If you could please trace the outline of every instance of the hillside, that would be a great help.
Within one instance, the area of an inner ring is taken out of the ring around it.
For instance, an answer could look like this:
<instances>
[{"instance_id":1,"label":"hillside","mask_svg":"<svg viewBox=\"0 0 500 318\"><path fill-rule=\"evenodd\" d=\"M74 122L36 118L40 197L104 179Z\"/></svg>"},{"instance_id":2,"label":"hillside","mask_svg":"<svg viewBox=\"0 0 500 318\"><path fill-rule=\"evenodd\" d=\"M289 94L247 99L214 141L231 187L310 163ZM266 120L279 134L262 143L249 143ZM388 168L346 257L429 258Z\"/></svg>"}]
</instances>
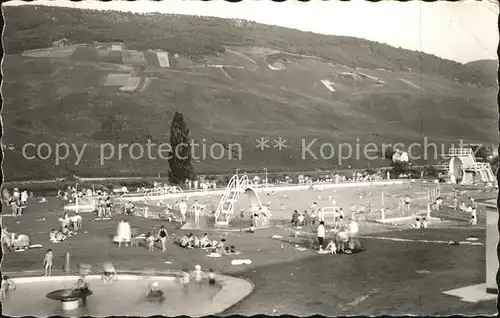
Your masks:
<instances>
[{"instance_id":1,"label":"hillside","mask_svg":"<svg viewBox=\"0 0 500 318\"><path fill-rule=\"evenodd\" d=\"M483 75L483 76L487 81L492 83L497 81L498 73L498 60L480 60L476 61L470 62L466 64L467 68L470 69L475 70L479 75L479 73Z\"/></svg>"},{"instance_id":2,"label":"hillside","mask_svg":"<svg viewBox=\"0 0 500 318\"><path fill-rule=\"evenodd\" d=\"M360 145L360 155L341 162L342 166L366 167L369 163L363 156L363 146L369 143L386 144L419 142L426 136L431 142L456 143L462 138L469 142L493 143L497 141L496 125L495 84L481 70L430 56L360 39L326 36L241 21L160 15L139 16L126 13L89 11L47 7L6 7L5 14L7 23L4 39L7 55L4 61L4 143L16 144L16 149L5 153L4 172L7 180L23 178L49 178L74 174L80 175L153 174L167 172L167 160L131 160L127 154L99 165L99 145L106 143L147 143L148 138L157 143L168 142L169 124L175 110L181 110L187 119L192 138L210 144L217 142L235 151L229 144L242 144L242 160L229 159L228 150L221 160L201 159L194 164L199 173L230 171L238 167L251 170L264 168L300 170L339 167L338 159L302 159L301 144L318 139L312 150L318 156L320 143ZM75 166L73 158L56 167L53 161L27 160L22 158L20 149L25 142L54 144L64 142L87 146L82 162ZM286 140L288 148L281 150L271 148L262 152L255 147L257 138L270 137L270 147L279 136ZM53 47L53 41L67 38L68 42ZM370 165L388 165L382 160L373 160Z\"/></svg>"}]
</instances>

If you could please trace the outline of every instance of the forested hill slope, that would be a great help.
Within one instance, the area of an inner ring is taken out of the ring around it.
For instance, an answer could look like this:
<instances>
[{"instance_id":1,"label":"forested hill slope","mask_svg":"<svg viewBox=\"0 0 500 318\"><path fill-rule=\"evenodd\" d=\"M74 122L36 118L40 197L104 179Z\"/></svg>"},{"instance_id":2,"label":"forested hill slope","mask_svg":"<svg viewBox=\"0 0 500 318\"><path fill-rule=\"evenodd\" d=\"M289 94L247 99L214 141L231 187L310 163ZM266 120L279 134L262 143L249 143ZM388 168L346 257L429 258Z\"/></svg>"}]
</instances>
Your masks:
<instances>
[{"instance_id":1,"label":"forested hill slope","mask_svg":"<svg viewBox=\"0 0 500 318\"><path fill-rule=\"evenodd\" d=\"M435 162L446 148L461 141L492 144L497 142L496 78L487 72L490 62L462 64L365 40L346 37L327 36L236 20L152 14L148 15L48 7L4 7L7 24L3 39L7 54L3 62L3 144L15 144L15 150L6 150L3 165L6 180L25 178L39 179L72 176L156 175L168 169L168 161L148 158L132 159L127 149L121 155L117 152L102 164L100 148L103 144L146 144L149 139L156 144L169 142L170 124L175 111L181 111L186 119L192 139L208 148L216 142L225 149L221 157L218 151L213 156L197 153L193 164L199 173L228 172L237 168L252 170L312 170L317 168L387 166L388 162L372 151L367 156L362 147L375 143L380 151L383 145L403 143L403 149L413 143L436 143L437 147L413 146L413 152L424 151L429 155L415 164ZM48 160L27 160L20 151L25 143L71 144L78 148L86 147L84 155L77 163L74 154L56 165L53 157ZM261 137L269 139L265 151L256 148ZM277 150L275 140L286 140L286 148ZM301 151L312 142L312 155ZM229 145L242 145L240 151Z\"/></svg>"},{"instance_id":2,"label":"forested hill slope","mask_svg":"<svg viewBox=\"0 0 500 318\"><path fill-rule=\"evenodd\" d=\"M474 71L479 74L481 74L485 81L493 83L497 83L498 73L498 66L499 68L498 60L476 60L478 61L473 61L466 64L467 68Z\"/></svg>"},{"instance_id":3,"label":"forested hill slope","mask_svg":"<svg viewBox=\"0 0 500 318\"><path fill-rule=\"evenodd\" d=\"M246 21L188 16L153 14L141 15L123 12L86 10L44 6L27 6L23 7L3 7L7 24L4 36L4 45L7 53L18 53L25 50L51 46L53 41L66 37L73 43L126 41L130 48L139 50L160 49L185 55L216 54L224 49L224 45L268 47L294 53L311 55L323 58L331 62L356 67L374 69L380 68L396 71L411 71L440 75L460 82L486 86L495 86L497 82L482 76L481 72L456 62L442 59L432 55L392 47L388 45L351 37L321 35L280 27L264 25Z\"/></svg>"}]
</instances>

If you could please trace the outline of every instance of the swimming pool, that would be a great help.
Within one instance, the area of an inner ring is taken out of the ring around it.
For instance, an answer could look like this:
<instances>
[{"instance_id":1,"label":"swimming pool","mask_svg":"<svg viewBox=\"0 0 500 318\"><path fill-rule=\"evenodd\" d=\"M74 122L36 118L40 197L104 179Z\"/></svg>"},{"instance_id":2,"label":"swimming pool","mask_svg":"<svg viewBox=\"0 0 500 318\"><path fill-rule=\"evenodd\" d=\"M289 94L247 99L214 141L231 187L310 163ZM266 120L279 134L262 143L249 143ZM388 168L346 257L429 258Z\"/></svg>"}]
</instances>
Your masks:
<instances>
[{"instance_id":1,"label":"swimming pool","mask_svg":"<svg viewBox=\"0 0 500 318\"><path fill-rule=\"evenodd\" d=\"M208 314L214 314L214 299L221 289L221 287L210 288L207 281L200 285L191 282L186 289L174 276L155 276L119 275L118 280L111 284L104 284L98 275L88 277L89 288L94 292L87 300L87 305L71 311L64 312L59 301L52 300L46 297L47 293L60 289L71 288L78 280L78 276L44 277L38 277L14 279L17 288L8 294L7 298L3 301L3 314L11 316L51 316L56 315L76 317L81 316L150 316L155 315L176 316L180 315L195 316L200 316ZM158 282L165 297L165 302L151 302L146 300L146 294L152 282Z\"/></svg>"}]
</instances>

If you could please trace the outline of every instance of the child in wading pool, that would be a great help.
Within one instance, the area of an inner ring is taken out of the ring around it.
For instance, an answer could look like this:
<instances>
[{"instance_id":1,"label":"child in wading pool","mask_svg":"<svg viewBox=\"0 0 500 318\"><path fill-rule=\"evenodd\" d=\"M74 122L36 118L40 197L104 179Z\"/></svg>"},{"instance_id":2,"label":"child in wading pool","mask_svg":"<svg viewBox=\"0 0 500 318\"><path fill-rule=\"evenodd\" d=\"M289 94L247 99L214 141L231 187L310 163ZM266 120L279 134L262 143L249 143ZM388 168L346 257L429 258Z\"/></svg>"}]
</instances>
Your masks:
<instances>
[{"instance_id":1,"label":"child in wading pool","mask_svg":"<svg viewBox=\"0 0 500 318\"><path fill-rule=\"evenodd\" d=\"M200 265L196 265L195 268L194 272L193 270L193 275L194 279L198 286L201 286L202 278L203 280L204 272L202 270Z\"/></svg>"},{"instance_id":2,"label":"child in wading pool","mask_svg":"<svg viewBox=\"0 0 500 318\"><path fill-rule=\"evenodd\" d=\"M111 283L115 280L117 279L117 274L116 270L114 266L111 262L105 262L102 267L103 267L103 272L101 278L103 280L104 284Z\"/></svg>"},{"instance_id":3,"label":"child in wading pool","mask_svg":"<svg viewBox=\"0 0 500 318\"><path fill-rule=\"evenodd\" d=\"M155 298L159 300L162 298L163 298L163 291L160 290L159 283L157 282L153 282L150 286L148 292L146 293L146 297Z\"/></svg>"},{"instance_id":4,"label":"child in wading pool","mask_svg":"<svg viewBox=\"0 0 500 318\"><path fill-rule=\"evenodd\" d=\"M3 276L1 283L1 289L0 300L2 300L3 301L7 296L9 292L15 290L16 288L16 286L12 280L7 276Z\"/></svg>"},{"instance_id":5,"label":"child in wading pool","mask_svg":"<svg viewBox=\"0 0 500 318\"><path fill-rule=\"evenodd\" d=\"M45 272L45 275L43 276L50 276L51 274L51 270L52 266L53 258L54 257L51 249L48 249L44 259L43 264Z\"/></svg>"},{"instance_id":6,"label":"child in wading pool","mask_svg":"<svg viewBox=\"0 0 500 318\"><path fill-rule=\"evenodd\" d=\"M183 273L180 279L183 286L184 291L187 292L188 289L187 289L190 282L190 275L187 271L183 271Z\"/></svg>"},{"instance_id":7,"label":"child in wading pool","mask_svg":"<svg viewBox=\"0 0 500 318\"><path fill-rule=\"evenodd\" d=\"M209 287L214 288L215 286L215 274L212 268L211 270L210 268L208 277L209 279Z\"/></svg>"}]
</instances>

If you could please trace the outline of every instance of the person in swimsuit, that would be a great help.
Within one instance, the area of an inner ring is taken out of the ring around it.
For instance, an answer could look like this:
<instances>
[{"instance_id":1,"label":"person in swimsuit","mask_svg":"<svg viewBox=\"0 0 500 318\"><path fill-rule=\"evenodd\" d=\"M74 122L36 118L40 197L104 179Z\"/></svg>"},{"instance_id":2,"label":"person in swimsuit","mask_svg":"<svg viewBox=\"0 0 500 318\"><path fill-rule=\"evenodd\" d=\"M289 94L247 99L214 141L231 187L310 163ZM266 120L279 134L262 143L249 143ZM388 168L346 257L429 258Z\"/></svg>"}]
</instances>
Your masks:
<instances>
[{"instance_id":1,"label":"person in swimsuit","mask_svg":"<svg viewBox=\"0 0 500 318\"><path fill-rule=\"evenodd\" d=\"M160 301L164 300L164 295L163 291L160 290L158 282L153 282L150 286L150 287L146 295L149 299L151 301Z\"/></svg>"},{"instance_id":2,"label":"person in swimsuit","mask_svg":"<svg viewBox=\"0 0 500 318\"><path fill-rule=\"evenodd\" d=\"M105 284L112 282L117 279L117 273L112 263L111 262L107 262L103 264L103 270L102 279Z\"/></svg>"},{"instance_id":3,"label":"person in swimsuit","mask_svg":"<svg viewBox=\"0 0 500 318\"><path fill-rule=\"evenodd\" d=\"M410 203L411 201L409 196L407 196L409 195L405 196L404 201L404 210L409 211L410 211Z\"/></svg>"},{"instance_id":4,"label":"person in swimsuit","mask_svg":"<svg viewBox=\"0 0 500 318\"><path fill-rule=\"evenodd\" d=\"M9 292L15 290L16 288L16 286L12 280L7 276L3 276L1 283L1 289L0 300L2 300L2 301L8 296Z\"/></svg>"},{"instance_id":5,"label":"person in swimsuit","mask_svg":"<svg viewBox=\"0 0 500 318\"><path fill-rule=\"evenodd\" d=\"M51 275L51 271L53 259L54 257L51 249L48 249L44 259L43 264L45 272L45 276L49 276Z\"/></svg>"},{"instance_id":6,"label":"person in swimsuit","mask_svg":"<svg viewBox=\"0 0 500 318\"><path fill-rule=\"evenodd\" d=\"M186 222L187 204L183 199L179 204L178 206L180 210L181 215L182 217L181 222L184 223Z\"/></svg>"},{"instance_id":7,"label":"person in swimsuit","mask_svg":"<svg viewBox=\"0 0 500 318\"><path fill-rule=\"evenodd\" d=\"M179 278L181 283L183 287L184 292L187 293L188 291L188 287L190 283L191 277L191 276L187 269L185 270L183 270L182 273L181 277Z\"/></svg>"},{"instance_id":8,"label":"person in swimsuit","mask_svg":"<svg viewBox=\"0 0 500 318\"><path fill-rule=\"evenodd\" d=\"M291 222L292 226L297 226L299 221L298 222L298 218L299 214L297 210L294 210L293 214L292 215Z\"/></svg>"},{"instance_id":9,"label":"person in swimsuit","mask_svg":"<svg viewBox=\"0 0 500 318\"><path fill-rule=\"evenodd\" d=\"M74 291L78 292L83 302L83 306L86 306L87 302L87 296L91 293L88 286L88 282L85 280L83 276L82 276L72 288L70 291L72 294Z\"/></svg>"},{"instance_id":10,"label":"person in swimsuit","mask_svg":"<svg viewBox=\"0 0 500 318\"><path fill-rule=\"evenodd\" d=\"M420 219L421 218L416 218L415 223L411 226L416 229L420 229L422 226Z\"/></svg>"},{"instance_id":11,"label":"person in swimsuit","mask_svg":"<svg viewBox=\"0 0 500 318\"><path fill-rule=\"evenodd\" d=\"M160 228L158 235L159 238L161 243L162 249L163 253L164 252L167 250L166 245L167 238L169 237L168 233L164 226L162 225Z\"/></svg>"},{"instance_id":12,"label":"person in swimsuit","mask_svg":"<svg viewBox=\"0 0 500 318\"><path fill-rule=\"evenodd\" d=\"M211 243L212 243L208 237L207 233L205 233L203 237L200 240L200 245L202 248L211 247Z\"/></svg>"},{"instance_id":13,"label":"person in swimsuit","mask_svg":"<svg viewBox=\"0 0 500 318\"><path fill-rule=\"evenodd\" d=\"M214 288L215 286L215 274L212 268L211 270L210 268L208 277L209 281L209 286L210 288Z\"/></svg>"},{"instance_id":14,"label":"person in swimsuit","mask_svg":"<svg viewBox=\"0 0 500 318\"><path fill-rule=\"evenodd\" d=\"M332 239L328 244L326 248L326 251L331 254L336 254L337 252L337 248L334 240Z\"/></svg>"},{"instance_id":15,"label":"person in swimsuit","mask_svg":"<svg viewBox=\"0 0 500 318\"><path fill-rule=\"evenodd\" d=\"M153 252L154 251L154 247L155 239L154 235L150 233L147 233L146 237L147 247L148 245L148 250L149 252Z\"/></svg>"},{"instance_id":16,"label":"person in swimsuit","mask_svg":"<svg viewBox=\"0 0 500 318\"><path fill-rule=\"evenodd\" d=\"M194 270L192 274L193 277L198 286L201 286L201 283L204 276L204 272L202 270L200 265L196 265Z\"/></svg>"}]
</instances>

